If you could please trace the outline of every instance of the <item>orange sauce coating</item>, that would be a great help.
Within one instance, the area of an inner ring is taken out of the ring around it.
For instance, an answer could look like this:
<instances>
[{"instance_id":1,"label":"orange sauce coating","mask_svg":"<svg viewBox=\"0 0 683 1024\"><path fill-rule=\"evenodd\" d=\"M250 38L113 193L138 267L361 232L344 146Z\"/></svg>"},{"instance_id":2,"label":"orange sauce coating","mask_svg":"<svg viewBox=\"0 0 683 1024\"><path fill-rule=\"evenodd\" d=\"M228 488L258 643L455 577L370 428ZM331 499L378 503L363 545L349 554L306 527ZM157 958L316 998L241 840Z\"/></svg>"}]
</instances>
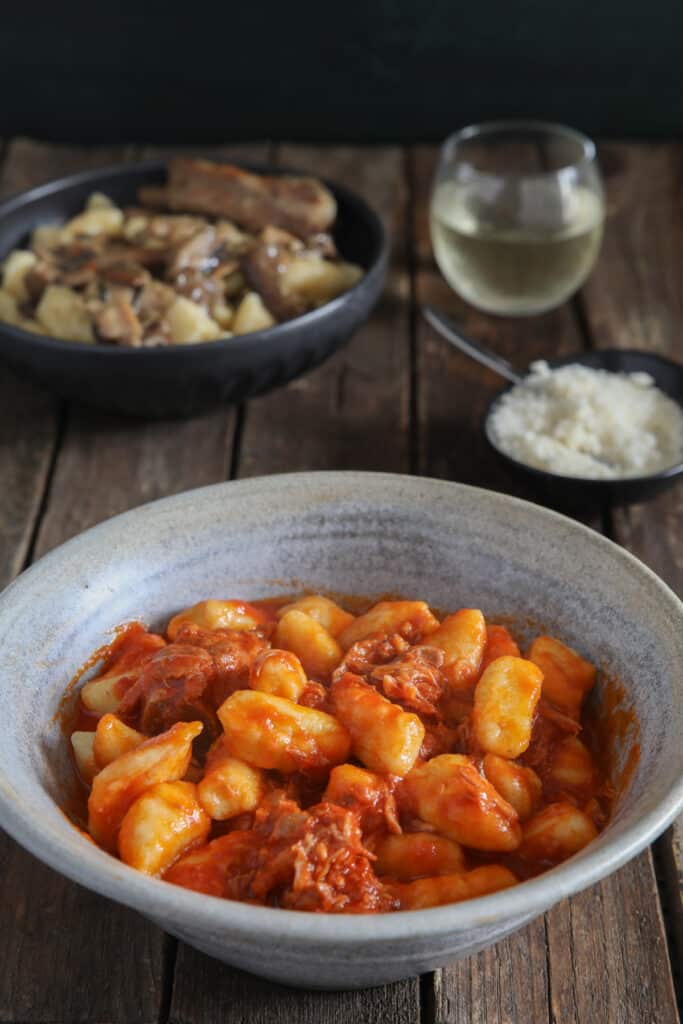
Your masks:
<instances>
[{"instance_id":1,"label":"orange sauce coating","mask_svg":"<svg viewBox=\"0 0 683 1024\"><path fill-rule=\"evenodd\" d=\"M300 769L281 772L227 763L224 785L253 784L258 771L258 806L244 797L249 810L228 820L212 820L207 839L184 850L164 876L171 882L234 899L317 912L379 912L423 906L480 895L536 875L578 850L608 822L615 798L627 787L639 762L638 725L622 685L602 672L599 679L599 701L588 699L575 722L542 699L532 716L530 747L511 762L489 755L490 780L484 774L485 749L479 748L472 722L473 693L449 693L442 653L408 627L391 636L373 634L354 644L330 677L307 685L298 701L306 728L329 728L329 716L342 723L353 710L336 706L331 683L347 671L397 705L407 718L422 717L426 739L411 769L369 770L364 745L352 743L346 763L365 780L344 792L344 767L329 798L325 792L334 763L317 763L314 739ZM63 733L94 732L101 716L86 709L74 688L85 673L97 664L100 672L131 672L121 685L141 695L122 720L142 733L143 710L153 701L157 720L168 730L176 721L201 721L204 726L182 784L201 782L208 747L222 735L217 707L207 707L205 694L189 692L186 679L172 677L174 643L162 648L171 667L167 681L145 668L160 650L138 622L120 627L113 642L97 651L68 686L61 714ZM399 878L381 874L381 863L395 863L403 844L394 837L417 833L452 846L449 862L460 868L444 881L425 884L424 862L413 853L420 844L407 842ZM468 829L459 809L470 806L483 822L494 777L500 818L513 823L514 850L507 845L479 847L477 836L496 831ZM207 631L201 623L194 649L192 630L183 632L184 665L190 650L209 651L221 680L220 693L230 693L230 630ZM480 675L499 658L523 657L526 652L509 619L487 622L489 640L482 651ZM272 646L280 608L297 600L296 594L251 602L263 648ZM66 801L65 811L80 830L87 826L89 785L73 759L78 791ZM431 775L417 769L442 755L446 797L436 808L428 790ZM259 706L247 727L267 743L273 743L273 716ZM327 595L358 618L376 602L368 598ZM376 860L375 852L392 836L392 859ZM519 786L536 775L532 791L519 804ZM457 779L474 780L475 789L459 790ZM458 757L472 765L464 774L456 770ZM501 690L501 707L514 698ZM250 687L242 672L237 690ZM516 764L521 780L512 778ZM317 711L307 716L306 704Z\"/></svg>"}]
</instances>

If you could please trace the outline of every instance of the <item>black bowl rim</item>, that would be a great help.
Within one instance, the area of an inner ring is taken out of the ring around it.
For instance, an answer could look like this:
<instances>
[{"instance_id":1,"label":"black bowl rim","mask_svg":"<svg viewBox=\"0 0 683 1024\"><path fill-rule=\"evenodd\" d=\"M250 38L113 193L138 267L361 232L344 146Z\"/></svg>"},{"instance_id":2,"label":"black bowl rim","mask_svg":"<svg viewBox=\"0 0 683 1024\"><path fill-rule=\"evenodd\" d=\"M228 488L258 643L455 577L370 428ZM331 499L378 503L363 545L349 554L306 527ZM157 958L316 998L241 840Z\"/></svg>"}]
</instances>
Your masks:
<instances>
[{"instance_id":1,"label":"black bowl rim","mask_svg":"<svg viewBox=\"0 0 683 1024\"><path fill-rule=\"evenodd\" d=\"M365 199L353 190L328 179L318 177L333 193L359 207L370 228L374 243L370 262L359 281L336 298L315 309L261 331L180 345L172 345L137 348L100 343L86 343L53 337L25 330L0 320L0 329L7 332L17 340L51 352L75 353L98 353L95 358L137 359L142 352L153 358L181 358L191 351L224 351L229 348L234 352L243 352L260 343L263 339L272 340L280 330L284 335L294 326L311 326L333 316L356 294L361 291L368 277L381 266L390 251L387 232L380 217ZM168 158L107 165L74 173L14 194L0 203L0 236L2 232L4 218L16 209L70 187L93 182L104 176L125 176L132 172L162 171L166 169ZM224 159L213 162L233 163L237 166L258 173L278 175L310 176L310 172L264 163Z\"/></svg>"},{"instance_id":2,"label":"black bowl rim","mask_svg":"<svg viewBox=\"0 0 683 1024\"><path fill-rule=\"evenodd\" d=\"M482 420L483 431L487 441L493 450L507 462L517 469L542 480L564 486L576 485L577 489L582 487L606 490L627 486L635 488L659 481L671 480L683 473L683 458L678 462L654 473L643 476L618 477L607 479L563 475L522 462L504 451L493 439L489 425L491 416L497 403L517 385L511 383L498 391L485 410ZM661 366L675 369L683 375L683 364L657 353L630 348L608 348L575 352L566 356L545 360L553 369L576 362L580 362L588 356L600 357L613 355L643 358ZM683 401L679 399L672 399L676 402L683 412Z\"/></svg>"}]
</instances>

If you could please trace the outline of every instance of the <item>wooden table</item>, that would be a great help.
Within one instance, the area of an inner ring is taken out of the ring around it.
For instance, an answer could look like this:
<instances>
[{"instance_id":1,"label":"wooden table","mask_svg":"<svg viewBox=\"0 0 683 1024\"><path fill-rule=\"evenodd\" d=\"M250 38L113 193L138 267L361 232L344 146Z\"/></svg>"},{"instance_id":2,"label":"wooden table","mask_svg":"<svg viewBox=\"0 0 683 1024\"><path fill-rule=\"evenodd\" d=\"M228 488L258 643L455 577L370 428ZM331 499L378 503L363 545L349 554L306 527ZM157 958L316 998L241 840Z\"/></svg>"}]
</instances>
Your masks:
<instances>
[{"instance_id":1,"label":"wooden table","mask_svg":"<svg viewBox=\"0 0 683 1024\"><path fill-rule=\"evenodd\" d=\"M315 148L270 144L224 147L215 153L279 161L316 172L357 188L381 212L394 240L393 262L384 300L349 346L316 372L244 407L226 408L184 423L124 420L61 402L0 369L0 586L52 547L111 515L163 495L230 478L305 469L378 469L443 477L519 494L523 489L492 460L479 430L479 418L498 381L448 348L419 318L419 304L429 300L451 311L465 328L523 367L534 357L597 346L630 346L683 356L683 144L603 145L601 158L608 185L609 215L605 241L597 268L580 296L556 312L528 320L492 319L476 313L450 293L431 261L426 211L435 151L431 148ZM673 830L612 877L557 907L499 945L434 974L363 992L316 993L287 990L218 964L160 931L136 914L72 884L39 863L6 837L0 837L0 1022L212 1023L315 1024L350 1022L518 1024L671 1024L679 1020L674 982L683 956L680 831ZM587 520L637 554L682 594L683 590L682 487L647 506L603 513ZM154 155L160 150L60 148L19 139L3 146L0 186L5 195L77 169Z\"/></svg>"}]
</instances>

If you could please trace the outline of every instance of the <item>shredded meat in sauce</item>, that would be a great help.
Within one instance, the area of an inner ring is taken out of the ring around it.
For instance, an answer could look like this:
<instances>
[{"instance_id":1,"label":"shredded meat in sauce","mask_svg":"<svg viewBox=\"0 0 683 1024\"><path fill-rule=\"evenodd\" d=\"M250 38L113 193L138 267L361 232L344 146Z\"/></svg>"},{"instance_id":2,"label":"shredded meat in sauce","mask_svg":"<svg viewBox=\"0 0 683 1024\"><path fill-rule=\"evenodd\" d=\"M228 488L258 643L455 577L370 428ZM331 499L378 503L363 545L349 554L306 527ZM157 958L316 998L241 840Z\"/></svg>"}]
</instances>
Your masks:
<instances>
[{"instance_id":1,"label":"shredded meat in sauce","mask_svg":"<svg viewBox=\"0 0 683 1024\"><path fill-rule=\"evenodd\" d=\"M292 620L288 603L281 632L278 604L210 600L184 610L170 622L167 639L132 624L111 644L99 676L88 682L81 693L88 731L74 730L71 741L82 780L91 788L88 804L90 831L130 864L179 885L221 897L300 911L331 913L373 913L427 906L495 891L555 865L591 840L606 824L615 792L602 766L593 724L584 737L583 722L542 696L539 667L523 657L509 631L498 625L463 636L463 627L473 616L453 615L439 623L420 602L384 602L370 609L365 636L363 616L353 617L325 598L307 599L306 613ZM542 637L543 656L577 669L567 680L567 701L592 685L591 666L559 641ZM448 666L465 652L471 663L474 642L481 643L479 675L468 688L449 685ZM563 702L562 676L553 676L554 700ZM309 656L320 678L308 679ZM152 848L138 837L157 836ZM331 671L320 675L323 654Z\"/></svg>"}]
</instances>

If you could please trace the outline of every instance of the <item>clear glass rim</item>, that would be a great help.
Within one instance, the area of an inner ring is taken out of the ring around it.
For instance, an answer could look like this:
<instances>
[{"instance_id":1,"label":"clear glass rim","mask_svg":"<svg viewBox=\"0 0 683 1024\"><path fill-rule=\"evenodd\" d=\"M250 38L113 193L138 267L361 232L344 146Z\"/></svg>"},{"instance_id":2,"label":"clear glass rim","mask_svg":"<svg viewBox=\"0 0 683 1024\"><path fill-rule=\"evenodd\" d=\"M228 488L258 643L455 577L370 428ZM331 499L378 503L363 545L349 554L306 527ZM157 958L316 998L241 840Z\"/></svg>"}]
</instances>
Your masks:
<instances>
[{"instance_id":1,"label":"clear glass rim","mask_svg":"<svg viewBox=\"0 0 683 1024\"><path fill-rule=\"evenodd\" d=\"M446 153L461 143L496 134L511 134L532 133L543 134L572 142L579 147L580 155L578 159L551 170L541 170L530 172L509 170L498 172L479 170L474 164L470 165L477 176L492 178L500 177L513 178L543 178L566 174L596 162L596 146L592 139L580 131L569 126L556 122L531 119L500 119L470 124L454 132L445 139L441 147L441 154Z\"/></svg>"}]
</instances>

